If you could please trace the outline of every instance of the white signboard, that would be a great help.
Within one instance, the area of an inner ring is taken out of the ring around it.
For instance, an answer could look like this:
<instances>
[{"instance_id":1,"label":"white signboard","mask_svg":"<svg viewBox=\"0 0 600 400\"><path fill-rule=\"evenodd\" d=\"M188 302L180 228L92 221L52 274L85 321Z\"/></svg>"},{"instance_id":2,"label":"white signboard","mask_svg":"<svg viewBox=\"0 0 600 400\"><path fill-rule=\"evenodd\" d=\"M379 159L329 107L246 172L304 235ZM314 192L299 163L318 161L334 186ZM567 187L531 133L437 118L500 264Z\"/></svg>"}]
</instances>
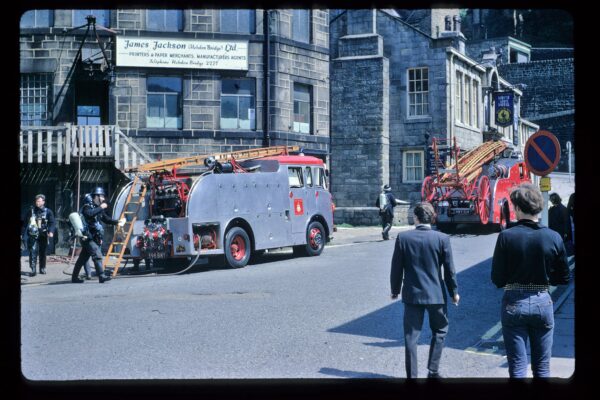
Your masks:
<instances>
[{"instance_id":1,"label":"white signboard","mask_svg":"<svg viewBox=\"0 0 600 400\"><path fill-rule=\"evenodd\" d=\"M211 40L134 37L117 36L116 45L116 66L137 67L182 68L232 70L248 70L248 41Z\"/></svg>"}]
</instances>

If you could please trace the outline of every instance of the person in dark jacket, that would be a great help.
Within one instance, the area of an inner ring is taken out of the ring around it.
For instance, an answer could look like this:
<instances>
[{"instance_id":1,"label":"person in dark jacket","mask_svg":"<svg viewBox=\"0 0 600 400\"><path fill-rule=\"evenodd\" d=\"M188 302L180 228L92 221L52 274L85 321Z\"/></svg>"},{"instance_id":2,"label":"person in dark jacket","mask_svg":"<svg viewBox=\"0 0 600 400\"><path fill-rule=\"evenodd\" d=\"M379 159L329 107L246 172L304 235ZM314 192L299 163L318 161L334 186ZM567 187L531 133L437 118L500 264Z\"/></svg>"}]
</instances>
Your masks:
<instances>
[{"instance_id":1,"label":"person in dark jacket","mask_svg":"<svg viewBox=\"0 0 600 400\"><path fill-rule=\"evenodd\" d=\"M549 285L568 284L570 276L564 242L558 233L538 223L538 215L543 207L543 199L540 190L529 182L515 188L510 195L518 222L512 227L500 233L498 237L492 261L491 280L497 287L505 290L502 301L501 316L502 329L507 356L510 377L521 378L526 377L528 360L527 351L527 340L530 342L533 377L549 377L554 321L553 303L549 293Z\"/></svg>"},{"instance_id":2,"label":"person in dark jacket","mask_svg":"<svg viewBox=\"0 0 600 400\"><path fill-rule=\"evenodd\" d=\"M548 223L549 228L559 233L564 242L571 241L571 232L569 212L567 208L562 204L562 200L557 193L552 193L549 198L553 206L549 208Z\"/></svg>"},{"instance_id":3,"label":"person in dark jacket","mask_svg":"<svg viewBox=\"0 0 600 400\"><path fill-rule=\"evenodd\" d=\"M393 219L394 213L394 207L399 204L409 204L406 202L402 201L395 198L391 191L391 187L387 184L383 186L382 191L378 197L376 201L376 205L379 209L379 215L381 219L382 229L383 229L382 234L383 240L389 240L389 232L392 226Z\"/></svg>"},{"instance_id":4,"label":"person in dark jacket","mask_svg":"<svg viewBox=\"0 0 600 400\"><path fill-rule=\"evenodd\" d=\"M92 258L100 283L110 280L111 276L104 273L102 266L102 258L101 247L104 230L101 222L108 224L123 226L126 221L123 219L118 221L111 218L105 213L108 206L104 199L106 195L102 187L97 187L91 194L93 202L84 204L81 212L84 225L84 238L81 239L82 250L75 264L72 274L72 283L81 283L85 281L79 278L79 273L81 269L90 257Z\"/></svg>"},{"instance_id":5,"label":"person in dark jacket","mask_svg":"<svg viewBox=\"0 0 600 400\"><path fill-rule=\"evenodd\" d=\"M574 214L575 196L575 192L573 192L569 197L567 208L569 214L571 225L572 231L572 240L573 246L575 243L575 219Z\"/></svg>"},{"instance_id":6,"label":"person in dark jacket","mask_svg":"<svg viewBox=\"0 0 600 400\"><path fill-rule=\"evenodd\" d=\"M405 362L407 378L418 378L417 359L417 344L422 327L425 311L427 311L432 335L429 352L428 378L440 378L439 366L445 338L448 331L447 302L447 290L454 304L458 306L459 298L457 283L449 237L445 234L431 229L431 224L435 218L435 211L429 202L420 202L414 208L415 229L400 233L397 237L391 264L391 298L396 300L400 292L404 306L404 336L406 349Z\"/></svg>"},{"instance_id":7,"label":"person in dark jacket","mask_svg":"<svg viewBox=\"0 0 600 400\"><path fill-rule=\"evenodd\" d=\"M30 276L36 276L36 262L39 255L39 266L40 274L46 274L46 256L49 240L54 237L55 225L55 219L52 210L45 207L45 195L39 194L35 196L35 205L25 212L22 219L23 223L21 233L22 241L26 237L27 248L29 252L29 263L31 270Z\"/></svg>"}]
</instances>

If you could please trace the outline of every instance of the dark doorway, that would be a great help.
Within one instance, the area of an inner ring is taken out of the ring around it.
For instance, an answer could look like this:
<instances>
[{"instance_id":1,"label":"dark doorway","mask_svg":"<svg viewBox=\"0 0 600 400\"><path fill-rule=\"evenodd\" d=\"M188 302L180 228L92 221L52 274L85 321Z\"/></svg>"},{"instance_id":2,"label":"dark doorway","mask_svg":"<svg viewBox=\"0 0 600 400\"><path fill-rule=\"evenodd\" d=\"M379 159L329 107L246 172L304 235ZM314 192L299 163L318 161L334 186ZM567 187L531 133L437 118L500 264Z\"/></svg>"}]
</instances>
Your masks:
<instances>
[{"instance_id":1,"label":"dark doorway","mask_svg":"<svg viewBox=\"0 0 600 400\"><path fill-rule=\"evenodd\" d=\"M87 80L81 79L76 82L75 91L73 117L73 123L79 125L108 125L108 104L109 82L102 80Z\"/></svg>"}]
</instances>

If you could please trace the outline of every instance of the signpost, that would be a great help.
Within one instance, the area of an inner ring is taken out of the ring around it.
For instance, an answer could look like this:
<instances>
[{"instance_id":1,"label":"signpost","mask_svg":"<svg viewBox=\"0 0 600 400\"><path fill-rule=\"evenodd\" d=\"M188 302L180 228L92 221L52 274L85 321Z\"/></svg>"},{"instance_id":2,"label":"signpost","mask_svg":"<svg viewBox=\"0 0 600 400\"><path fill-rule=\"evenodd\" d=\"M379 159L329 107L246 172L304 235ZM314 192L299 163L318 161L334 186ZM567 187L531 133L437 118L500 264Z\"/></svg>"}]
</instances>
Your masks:
<instances>
[{"instance_id":1,"label":"signpost","mask_svg":"<svg viewBox=\"0 0 600 400\"><path fill-rule=\"evenodd\" d=\"M540 189L542 192L544 200L544 207L541 220L546 225L548 225L548 193L551 189L551 185L550 178L545 176L552 172L558 164L560 159L560 144L554 134L541 130L532 135L525 144L524 155L525 162L529 170L534 174L542 177L540 184Z\"/></svg>"}]
</instances>

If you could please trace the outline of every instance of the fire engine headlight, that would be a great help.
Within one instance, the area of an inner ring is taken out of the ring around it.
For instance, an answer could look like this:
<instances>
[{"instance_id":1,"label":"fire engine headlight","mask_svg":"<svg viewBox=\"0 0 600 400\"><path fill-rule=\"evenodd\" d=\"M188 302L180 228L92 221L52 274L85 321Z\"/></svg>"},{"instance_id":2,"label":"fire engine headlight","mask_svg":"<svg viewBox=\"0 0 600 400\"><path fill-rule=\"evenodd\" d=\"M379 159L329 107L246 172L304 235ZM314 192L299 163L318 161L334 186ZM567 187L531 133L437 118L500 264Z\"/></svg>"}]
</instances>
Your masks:
<instances>
[{"instance_id":1,"label":"fire engine headlight","mask_svg":"<svg viewBox=\"0 0 600 400\"><path fill-rule=\"evenodd\" d=\"M439 201L439 206L442 207L447 207L449 206L449 202L447 201L441 201L440 203Z\"/></svg>"}]
</instances>

